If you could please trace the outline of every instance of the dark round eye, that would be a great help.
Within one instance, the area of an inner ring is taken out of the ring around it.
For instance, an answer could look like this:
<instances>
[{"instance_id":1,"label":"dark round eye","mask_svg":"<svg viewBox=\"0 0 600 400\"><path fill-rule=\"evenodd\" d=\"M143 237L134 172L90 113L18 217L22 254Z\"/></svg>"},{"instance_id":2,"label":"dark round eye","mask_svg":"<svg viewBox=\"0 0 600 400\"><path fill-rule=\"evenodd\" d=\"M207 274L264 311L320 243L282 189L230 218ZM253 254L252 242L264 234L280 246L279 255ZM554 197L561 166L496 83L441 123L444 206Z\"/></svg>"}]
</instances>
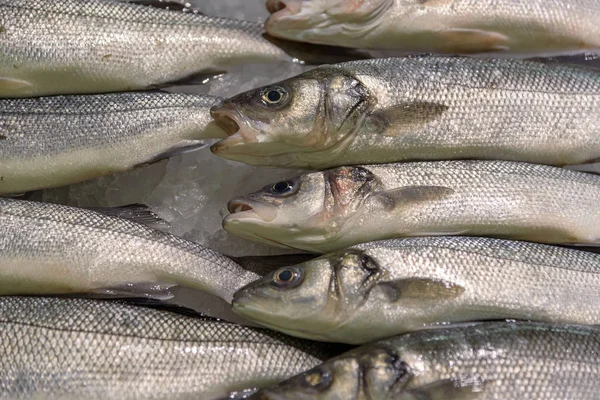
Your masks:
<instances>
[{"instance_id":1,"label":"dark round eye","mask_svg":"<svg viewBox=\"0 0 600 400\"><path fill-rule=\"evenodd\" d=\"M273 278L273 282L277 287L284 288L288 288L295 287L302 282L303 278L302 272L297 268L283 268L274 272Z\"/></svg>"},{"instance_id":2,"label":"dark round eye","mask_svg":"<svg viewBox=\"0 0 600 400\"><path fill-rule=\"evenodd\" d=\"M293 188L293 183L289 181L283 181L276 183L272 186L271 191L276 194L282 194L289 193Z\"/></svg>"},{"instance_id":3,"label":"dark round eye","mask_svg":"<svg viewBox=\"0 0 600 400\"><path fill-rule=\"evenodd\" d=\"M278 87L273 87L275 88L270 88L266 90L262 93L262 98L265 103L270 104L278 104L282 102L286 96L287 92L284 88Z\"/></svg>"}]
</instances>

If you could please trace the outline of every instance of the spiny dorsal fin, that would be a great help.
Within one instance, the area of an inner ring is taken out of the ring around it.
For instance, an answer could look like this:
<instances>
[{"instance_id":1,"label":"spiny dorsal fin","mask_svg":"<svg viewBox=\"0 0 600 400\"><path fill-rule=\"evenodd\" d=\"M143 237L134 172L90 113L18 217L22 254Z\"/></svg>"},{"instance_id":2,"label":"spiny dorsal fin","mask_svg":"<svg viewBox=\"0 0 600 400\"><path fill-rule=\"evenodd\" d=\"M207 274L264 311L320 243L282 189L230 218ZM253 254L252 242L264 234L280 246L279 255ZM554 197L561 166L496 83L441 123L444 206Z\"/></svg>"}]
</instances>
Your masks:
<instances>
[{"instance_id":1,"label":"spiny dorsal fin","mask_svg":"<svg viewBox=\"0 0 600 400\"><path fill-rule=\"evenodd\" d=\"M119 207L91 207L87 209L106 215L118 217L142 224L155 229L164 229L169 227L169 223L164 220L155 214L147 205L141 204L132 204Z\"/></svg>"}]
</instances>

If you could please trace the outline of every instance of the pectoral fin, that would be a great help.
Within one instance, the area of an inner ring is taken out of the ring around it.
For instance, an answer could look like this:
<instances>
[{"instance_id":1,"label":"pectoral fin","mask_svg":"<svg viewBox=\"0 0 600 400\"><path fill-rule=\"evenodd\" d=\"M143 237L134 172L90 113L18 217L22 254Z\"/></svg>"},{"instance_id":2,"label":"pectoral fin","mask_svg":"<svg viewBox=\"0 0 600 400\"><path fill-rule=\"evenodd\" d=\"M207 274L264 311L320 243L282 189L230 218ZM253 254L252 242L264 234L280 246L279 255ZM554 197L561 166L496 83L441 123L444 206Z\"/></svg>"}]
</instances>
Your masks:
<instances>
[{"instance_id":1,"label":"pectoral fin","mask_svg":"<svg viewBox=\"0 0 600 400\"><path fill-rule=\"evenodd\" d=\"M392 302L406 299L429 300L444 300L456 298L463 294L465 290L464 287L455 283L443 280L420 278L411 278L392 281L387 281L379 283L388 295Z\"/></svg>"},{"instance_id":2,"label":"pectoral fin","mask_svg":"<svg viewBox=\"0 0 600 400\"><path fill-rule=\"evenodd\" d=\"M87 209L106 215L123 218L157 229L164 229L169 227L169 223L164 220L155 214L147 205L141 204L132 204L120 207L91 207Z\"/></svg>"},{"instance_id":3,"label":"pectoral fin","mask_svg":"<svg viewBox=\"0 0 600 400\"><path fill-rule=\"evenodd\" d=\"M109 288L102 288L91 291L88 295L88 297L107 299L146 299L160 301L165 301L175 297L171 289L177 285L172 284L150 283L133 283Z\"/></svg>"},{"instance_id":4,"label":"pectoral fin","mask_svg":"<svg viewBox=\"0 0 600 400\"><path fill-rule=\"evenodd\" d=\"M474 53L497 52L509 50L508 44L510 40L506 35L496 32L474 29L449 28L441 30L437 32L444 49L450 53L460 53L465 54Z\"/></svg>"},{"instance_id":5,"label":"pectoral fin","mask_svg":"<svg viewBox=\"0 0 600 400\"><path fill-rule=\"evenodd\" d=\"M468 385L461 385L448 379L422 386L408 391L407 394L406 399L415 400L474 400L482 398L484 395L484 389L482 384Z\"/></svg>"},{"instance_id":6,"label":"pectoral fin","mask_svg":"<svg viewBox=\"0 0 600 400\"><path fill-rule=\"evenodd\" d=\"M443 104L427 102L417 102L406 103L400 104L372 114L372 118L379 127L378 131L387 136L401 136L405 130L425 125L439 118L449 107Z\"/></svg>"},{"instance_id":7,"label":"pectoral fin","mask_svg":"<svg viewBox=\"0 0 600 400\"><path fill-rule=\"evenodd\" d=\"M207 146L207 144L201 141L187 140L189 141L184 141L173 147L163 152L156 155L151 159L145 162L139 164L135 166L136 168L141 167L147 166L166 159L170 158L174 156L179 155L186 153L195 151L203 148Z\"/></svg>"},{"instance_id":8,"label":"pectoral fin","mask_svg":"<svg viewBox=\"0 0 600 400\"><path fill-rule=\"evenodd\" d=\"M432 201L441 200L453 194L454 190L448 187L436 186L409 186L387 191L377 192L373 195L375 199L381 202L387 211L392 211L403 207L409 205Z\"/></svg>"},{"instance_id":9,"label":"pectoral fin","mask_svg":"<svg viewBox=\"0 0 600 400\"><path fill-rule=\"evenodd\" d=\"M4 77L0 77L0 96L23 96L28 95L31 91L33 85L27 81Z\"/></svg>"}]
</instances>

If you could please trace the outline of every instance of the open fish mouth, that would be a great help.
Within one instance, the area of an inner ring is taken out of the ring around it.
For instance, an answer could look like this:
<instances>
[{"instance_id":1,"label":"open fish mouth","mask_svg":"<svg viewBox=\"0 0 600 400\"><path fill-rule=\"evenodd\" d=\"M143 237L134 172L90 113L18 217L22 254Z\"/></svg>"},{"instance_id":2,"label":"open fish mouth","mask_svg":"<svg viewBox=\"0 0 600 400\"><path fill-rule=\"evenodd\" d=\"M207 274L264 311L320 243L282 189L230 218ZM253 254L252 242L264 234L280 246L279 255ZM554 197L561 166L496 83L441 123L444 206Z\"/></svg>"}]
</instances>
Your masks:
<instances>
[{"instance_id":1,"label":"open fish mouth","mask_svg":"<svg viewBox=\"0 0 600 400\"><path fill-rule=\"evenodd\" d=\"M247 127L247 124L244 124L245 118L234 110L226 106L216 106L211 109L211 115L219 127L220 127L224 130L228 137L211 146L211 151L216 154L224 153L230 148L236 145L242 145L248 143L252 143L257 141L257 133Z\"/></svg>"},{"instance_id":2,"label":"open fish mouth","mask_svg":"<svg viewBox=\"0 0 600 400\"><path fill-rule=\"evenodd\" d=\"M257 202L249 201L242 198L235 198L230 201L227 206L230 215L226 217L227 219L244 220L246 219L259 220L266 223L273 221L277 215L277 210L270 206Z\"/></svg>"}]
</instances>

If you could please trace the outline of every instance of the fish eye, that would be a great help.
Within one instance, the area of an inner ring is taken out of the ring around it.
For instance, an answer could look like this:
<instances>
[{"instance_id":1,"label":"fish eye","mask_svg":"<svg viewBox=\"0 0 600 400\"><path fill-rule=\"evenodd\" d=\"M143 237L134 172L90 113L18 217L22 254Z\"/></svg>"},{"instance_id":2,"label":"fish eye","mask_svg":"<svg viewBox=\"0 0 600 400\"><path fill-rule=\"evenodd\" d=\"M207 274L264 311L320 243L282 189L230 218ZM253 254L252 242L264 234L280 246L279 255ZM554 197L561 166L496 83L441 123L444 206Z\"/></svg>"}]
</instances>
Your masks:
<instances>
[{"instance_id":1,"label":"fish eye","mask_svg":"<svg viewBox=\"0 0 600 400\"><path fill-rule=\"evenodd\" d=\"M303 279L303 275L300 269L294 268L288 267L290 268L282 268L274 272L273 277L273 284L280 288L292 288L297 286L301 283Z\"/></svg>"},{"instance_id":2,"label":"fish eye","mask_svg":"<svg viewBox=\"0 0 600 400\"><path fill-rule=\"evenodd\" d=\"M275 194L284 194L288 193L292 191L294 187L293 182L289 181L282 181L274 184L271 188L271 192Z\"/></svg>"},{"instance_id":3,"label":"fish eye","mask_svg":"<svg viewBox=\"0 0 600 400\"><path fill-rule=\"evenodd\" d=\"M287 92L284 88L280 87L272 87L264 90L261 95L262 99L264 103L270 105L274 105L279 104L284 101L287 96Z\"/></svg>"},{"instance_id":4,"label":"fish eye","mask_svg":"<svg viewBox=\"0 0 600 400\"><path fill-rule=\"evenodd\" d=\"M332 378L331 374L327 371L319 369L313 371L306 374L305 377L305 382L312 388L320 390L325 389L330 386L332 382Z\"/></svg>"}]
</instances>

